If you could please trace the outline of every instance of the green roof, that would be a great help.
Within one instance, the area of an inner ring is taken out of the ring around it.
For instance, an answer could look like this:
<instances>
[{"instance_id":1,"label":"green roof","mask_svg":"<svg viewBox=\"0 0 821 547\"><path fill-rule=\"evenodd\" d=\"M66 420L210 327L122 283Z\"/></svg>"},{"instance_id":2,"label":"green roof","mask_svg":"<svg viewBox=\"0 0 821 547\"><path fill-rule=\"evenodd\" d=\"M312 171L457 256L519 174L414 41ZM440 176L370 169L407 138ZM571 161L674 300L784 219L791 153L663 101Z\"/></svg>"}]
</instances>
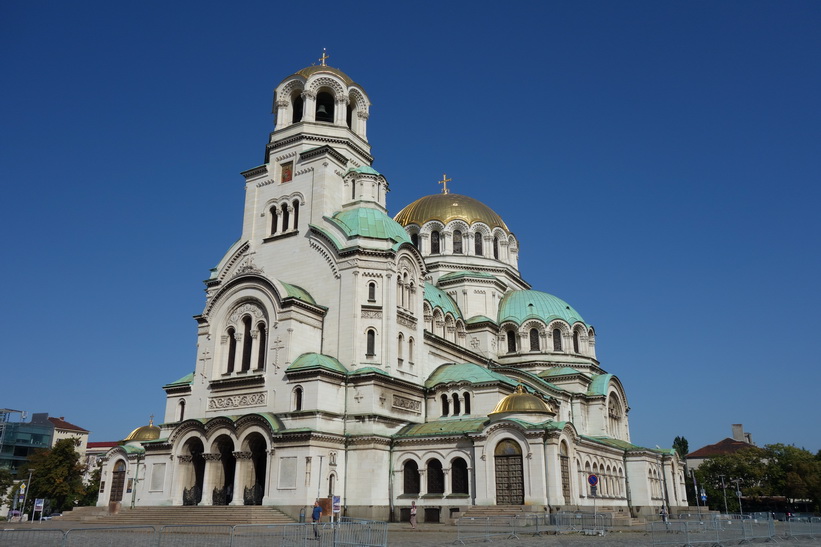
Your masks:
<instances>
[{"instance_id":1,"label":"green roof","mask_svg":"<svg viewBox=\"0 0 821 547\"><path fill-rule=\"evenodd\" d=\"M479 365L469 363L453 364L440 365L430 376L425 383L425 387L431 388L437 385L456 382L466 382L474 384L493 382L501 382L515 387L518 383L504 375L497 373Z\"/></svg>"},{"instance_id":2,"label":"green roof","mask_svg":"<svg viewBox=\"0 0 821 547\"><path fill-rule=\"evenodd\" d=\"M574 368L565 366L565 367L556 368L552 368L541 372L538 375L543 378L548 377L566 375L577 374L581 374L581 372Z\"/></svg>"},{"instance_id":3,"label":"green roof","mask_svg":"<svg viewBox=\"0 0 821 547\"><path fill-rule=\"evenodd\" d=\"M387 240L392 240L397 244L406 243L410 245L411 241L404 228L382 211L374 208L359 207L335 213L329 220L341 229L348 239L360 237Z\"/></svg>"},{"instance_id":4,"label":"green roof","mask_svg":"<svg viewBox=\"0 0 821 547\"><path fill-rule=\"evenodd\" d=\"M443 291L430 283L426 282L424 286L424 299L428 301L433 308L439 307L446 315L449 311L455 318L461 318L462 316L461 312L453 299Z\"/></svg>"},{"instance_id":5,"label":"green roof","mask_svg":"<svg viewBox=\"0 0 821 547\"><path fill-rule=\"evenodd\" d=\"M471 433L481 431L489 420L485 417L477 418L441 420L419 424L410 424L406 426L397 433L393 438L407 437L449 435Z\"/></svg>"},{"instance_id":6,"label":"green roof","mask_svg":"<svg viewBox=\"0 0 821 547\"><path fill-rule=\"evenodd\" d=\"M506 293L499 305L498 322L511 321L519 325L530 319L537 319L548 323L555 319L561 319L572 325L578 322L584 323L581 315L566 302L555 296L540 291L530 290L521 290Z\"/></svg>"},{"instance_id":7,"label":"green roof","mask_svg":"<svg viewBox=\"0 0 821 547\"><path fill-rule=\"evenodd\" d=\"M168 387L180 385L188 385L192 383L194 377L194 373L192 372L175 381L165 385L164 387Z\"/></svg>"},{"instance_id":8,"label":"green roof","mask_svg":"<svg viewBox=\"0 0 821 547\"><path fill-rule=\"evenodd\" d=\"M335 358L321 354L315 353L304 353L297 358L285 371L292 372L316 368L320 368L343 374L347 374L347 369Z\"/></svg>"},{"instance_id":9,"label":"green roof","mask_svg":"<svg viewBox=\"0 0 821 547\"><path fill-rule=\"evenodd\" d=\"M476 315L466 320L466 324L475 324L479 323L488 322L496 324L496 321L486 316L482 315Z\"/></svg>"},{"instance_id":10,"label":"green roof","mask_svg":"<svg viewBox=\"0 0 821 547\"><path fill-rule=\"evenodd\" d=\"M474 278L493 279L497 279L493 275L486 273L481 272L465 271L459 271L446 274L440 277L438 281L446 281L463 278Z\"/></svg>"},{"instance_id":11,"label":"green roof","mask_svg":"<svg viewBox=\"0 0 821 547\"><path fill-rule=\"evenodd\" d=\"M354 172L358 173L374 175L378 176L382 174L377 171L369 166L365 165L360 167L354 168L350 168L346 173Z\"/></svg>"},{"instance_id":12,"label":"green roof","mask_svg":"<svg viewBox=\"0 0 821 547\"><path fill-rule=\"evenodd\" d=\"M376 373L387 376L391 376L387 372L381 369L374 367L363 367L349 373L350 376L371 373Z\"/></svg>"},{"instance_id":13,"label":"green roof","mask_svg":"<svg viewBox=\"0 0 821 547\"><path fill-rule=\"evenodd\" d=\"M588 387L587 395L598 396L602 396L607 394L607 390L611 379L613 378L613 374L601 374L593 377L591 383Z\"/></svg>"},{"instance_id":14,"label":"green roof","mask_svg":"<svg viewBox=\"0 0 821 547\"><path fill-rule=\"evenodd\" d=\"M317 304L313 297L304 289L296 285L289 284L284 282L280 280L280 282L286 290L288 297L292 297L305 302L309 303L313 305L317 305Z\"/></svg>"}]
</instances>

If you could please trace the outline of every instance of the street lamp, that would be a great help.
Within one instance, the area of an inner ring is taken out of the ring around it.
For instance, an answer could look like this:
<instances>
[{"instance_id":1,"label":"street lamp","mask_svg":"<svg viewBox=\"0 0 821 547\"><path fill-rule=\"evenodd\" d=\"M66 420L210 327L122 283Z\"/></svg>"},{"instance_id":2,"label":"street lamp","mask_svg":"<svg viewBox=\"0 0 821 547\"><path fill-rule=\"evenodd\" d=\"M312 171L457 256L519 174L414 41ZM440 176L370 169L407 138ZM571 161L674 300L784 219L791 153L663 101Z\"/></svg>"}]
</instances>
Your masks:
<instances>
[{"instance_id":1,"label":"street lamp","mask_svg":"<svg viewBox=\"0 0 821 547\"><path fill-rule=\"evenodd\" d=\"M738 498L739 506L739 512L743 517L743 511L741 501L741 492L739 483L741 482L741 479L734 479L729 482L734 482L736 486L736 494Z\"/></svg>"},{"instance_id":2,"label":"street lamp","mask_svg":"<svg viewBox=\"0 0 821 547\"><path fill-rule=\"evenodd\" d=\"M726 491L726 486L724 478L726 476L722 474L723 475L720 475L723 492L725 515L728 514Z\"/></svg>"}]
</instances>

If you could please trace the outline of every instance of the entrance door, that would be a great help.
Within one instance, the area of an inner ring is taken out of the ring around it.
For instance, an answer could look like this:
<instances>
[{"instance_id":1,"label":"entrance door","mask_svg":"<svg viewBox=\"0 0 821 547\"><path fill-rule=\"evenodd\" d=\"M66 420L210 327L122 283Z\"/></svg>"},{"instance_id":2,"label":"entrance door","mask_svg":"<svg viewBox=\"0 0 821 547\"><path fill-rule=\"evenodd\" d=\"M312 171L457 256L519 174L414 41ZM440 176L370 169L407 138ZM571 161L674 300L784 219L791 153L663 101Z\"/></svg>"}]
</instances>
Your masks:
<instances>
[{"instance_id":1,"label":"entrance door","mask_svg":"<svg viewBox=\"0 0 821 547\"><path fill-rule=\"evenodd\" d=\"M112 475L112 484L110 498L110 502L115 502L122 501L123 496L126 472L126 464L121 460L116 463Z\"/></svg>"},{"instance_id":2,"label":"entrance door","mask_svg":"<svg viewBox=\"0 0 821 547\"><path fill-rule=\"evenodd\" d=\"M524 505L524 491L523 468L521 449L517 443L511 440L502 440L495 449L495 457L496 501L497 505Z\"/></svg>"}]
</instances>

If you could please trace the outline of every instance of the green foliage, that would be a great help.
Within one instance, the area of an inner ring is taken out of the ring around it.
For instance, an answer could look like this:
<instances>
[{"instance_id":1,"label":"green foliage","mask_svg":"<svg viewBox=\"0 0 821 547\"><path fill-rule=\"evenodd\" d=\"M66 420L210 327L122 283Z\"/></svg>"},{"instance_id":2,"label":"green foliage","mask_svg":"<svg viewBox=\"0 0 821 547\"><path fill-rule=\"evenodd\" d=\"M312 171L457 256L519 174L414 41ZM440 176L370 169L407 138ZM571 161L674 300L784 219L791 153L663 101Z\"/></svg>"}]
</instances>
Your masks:
<instances>
[{"instance_id":1,"label":"green foliage","mask_svg":"<svg viewBox=\"0 0 821 547\"><path fill-rule=\"evenodd\" d=\"M724 491L722 487L722 474L727 496L727 507L730 512L737 512L739 508L735 483L730 481L740 480L740 488L744 497L761 496L785 496L789 501L802 500L811 500L816 510L821 506L821 459L806 450L789 445L773 444L761 448L753 447L740 450L734 454L718 456L706 459L696 471L696 476L700 487L704 488L708 497L708 504L711 509L724 511Z\"/></svg>"},{"instance_id":2,"label":"green foliage","mask_svg":"<svg viewBox=\"0 0 821 547\"><path fill-rule=\"evenodd\" d=\"M78 504L81 506L93 506L97 504L101 478L101 468L99 465L92 471L89 483L85 485L85 494Z\"/></svg>"},{"instance_id":3,"label":"green foliage","mask_svg":"<svg viewBox=\"0 0 821 547\"><path fill-rule=\"evenodd\" d=\"M80 463L79 455L75 449L79 442L73 439L63 439L56 442L55 446L48 450L37 451L29 457L28 462L19 470L19 476L28 476L29 469L33 471L31 483L29 487L28 497L30 501L36 498L44 498L50 500L52 511L63 511L71 508L84 497L85 491L82 479L85 467Z\"/></svg>"},{"instance_id":4,"label":"green foliage","mask_svg":"<svg viewBox=\"0 0 821 547\"><path fill-rule=\"evenodd\" d=\"M680 458L684 459L689 452L689 444L686 438L682 436L676 436L673 442L673 447L678 454Z\"/></svg>"}]
</instances>

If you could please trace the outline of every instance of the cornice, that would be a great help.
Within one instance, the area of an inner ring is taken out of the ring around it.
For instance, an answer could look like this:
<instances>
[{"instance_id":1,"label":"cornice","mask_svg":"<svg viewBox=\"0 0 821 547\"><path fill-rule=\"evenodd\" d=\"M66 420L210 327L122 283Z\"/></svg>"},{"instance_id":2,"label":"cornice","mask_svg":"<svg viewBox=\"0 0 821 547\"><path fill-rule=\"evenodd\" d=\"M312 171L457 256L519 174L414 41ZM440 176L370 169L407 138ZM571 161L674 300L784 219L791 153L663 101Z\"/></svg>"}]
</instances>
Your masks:
<instances>
[{"instance_id":1,"label":"cornice","mask_svg":"<svg viewBox=\"0 0 821 547\"><path fill-rule=\"evenodd\" d=\"M290 137L267 144L266 148L269 156L272 151L287 146L297 144L301 142L316 142L334 145L348 146L354 151L366 160L369 165L373 163L373 157L359 146L349 139L323 136L307 133L300 133ZM348 163L346 158L344 164Z\"/></svg>"},{"instance_id":2,"label":"cornice","mask_svg":"<svg viewBox=\"0 0 821 547\"><path fill-rule=\"evenodd\" d=\"M348 161L346 157L328 145L324 145L301 153L299 157L300 161L305 161L327 155L331 157L342 165L347 165Z\"/></svg>"},{"instance_id":3,"label":"cornice","mask_svg":"<svg viewBox=\"0 0 821 547\"><path fill-rule=\"evenodd\" d=\"M252 376L238 377L234 377L216 380L210 382L209 386L212 391L222 391L252 387L265 386L265 377L261 374L255 374Z\"/></svg>"}]
</instances>

